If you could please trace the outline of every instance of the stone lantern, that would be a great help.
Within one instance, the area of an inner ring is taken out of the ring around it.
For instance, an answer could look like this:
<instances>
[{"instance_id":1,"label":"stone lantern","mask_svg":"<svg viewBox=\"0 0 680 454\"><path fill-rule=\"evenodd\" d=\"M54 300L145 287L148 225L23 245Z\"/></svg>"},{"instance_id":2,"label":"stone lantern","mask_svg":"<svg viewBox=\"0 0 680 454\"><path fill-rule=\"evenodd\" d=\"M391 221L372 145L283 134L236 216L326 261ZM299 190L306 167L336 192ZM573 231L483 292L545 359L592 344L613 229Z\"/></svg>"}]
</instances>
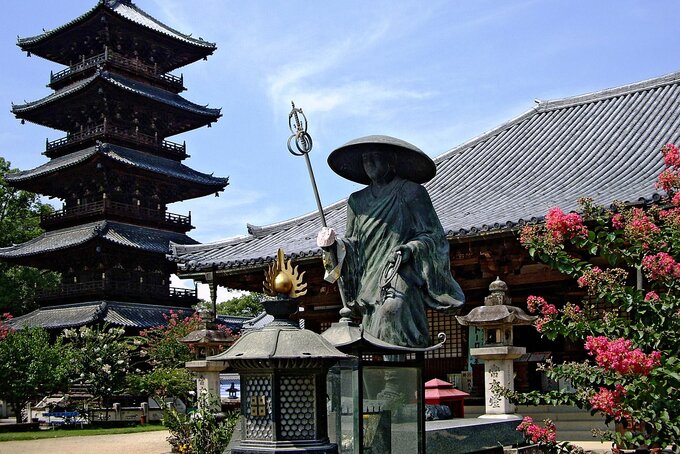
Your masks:
<instances>
[{"instance_id":1,"label":"stone lantern","mask_svg":"<svg viewBox=\"0 0 680 454\"><path fill-rule=\"evenodd\" d=\"M513 326L524 325L531 325L537 317L528 315L520 308L510 305L510 299L506 294L508 289L507 284L498 278L490 284L489 288L491 295L485 298L484 305L474 308L465 316L455 316L459 323L465 326L475 326L484 330L484 342L482 347L470 349L470 355L484 360L485 376L485 414L480 418L511 419L516 419L514 405L507 399L491 391L496 385L514 391L514 382L513 360L526 353L526 348L513 346Z\"/></svg>"},{"instance_id":2,"label":"stone lantern","mask_svg":"<svg viewBox=\"0 0 680 454\"><path fill-rule=\"evenodd\" d=\"M197 396L206 393L216 398L206 401L217 406L220 396L220 383L219 374L224 368L222 364L208 361L207 357L219 353L234 341L233 337L222 330L218 329L214 311L204 310L199 312L201 319L199 329L192 332L179 341L188 346L194 358L186 363L184 367L197 374ZM219 412L219 407L213 409ZM200 399L199 405L203 403Z\"/></svg>"},{"instance_id":3,"label":"stone lantern","mask_svg":"<svg viewBox=\"0 0 680 454\"><path fill-rule=\"evenodd\" d=\"M306 293L306 285L290 263L284 261L283 251L279 249L277 262L270 267L265 279L265 292L277 298L263 302L266 311L276 319L263 328L246 332L226 351L207 360L227 364L241 376L241 412L242 418L241 439L234 442L231 447L232 454L251 453L337 453L337 445L330 442L328 435L326 407L326 374L333 363L349 358L315 332L301 329L288 318L299 308L295 298Z\"/></svg>"}]
</instances>

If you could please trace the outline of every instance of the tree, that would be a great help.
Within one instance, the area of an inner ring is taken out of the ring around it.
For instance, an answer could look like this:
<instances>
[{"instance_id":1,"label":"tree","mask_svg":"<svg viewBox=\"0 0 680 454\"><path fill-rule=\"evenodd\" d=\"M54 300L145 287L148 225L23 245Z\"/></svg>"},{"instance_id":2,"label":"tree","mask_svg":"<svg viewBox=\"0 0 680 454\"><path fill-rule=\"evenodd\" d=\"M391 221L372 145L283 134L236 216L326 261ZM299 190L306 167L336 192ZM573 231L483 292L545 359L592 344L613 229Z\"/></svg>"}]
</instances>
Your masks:
<instances>
[{"instance_id":1,"label":"tree","mask_svg":"<svg viewBox=\"0 0 680 454\"><path fill-rule=\"evenodd\" d=\"M4 175L8 173L16 173L18 169L12 169L9 162L0 157L0 247L6 247L27 241L39 235L43 232L40 226L40 215L53 212L51 205L41 203L37 195L29 192L12 188L7 185ZM0 312L10 312L17 316L36 308L34 301L36 291L43 289L55 287L61 279L57 273L42 271L34 268L19 266L13 266L6 263L0 263Z\"/></svg>"},{"instance_id":2,"label":"tree","mask_svg":"<svg viewBox=\"0 0 680 454\"><path fill-rule=\"evenodd\" d=\"M107 420L112 397L125 390L126 378L130 368L130 353L134 348L131 339L126 337L123 328L105 326L101 327L93 327L83 326L77 329L65 329L62 338L67 339L74 352L75 357L73 373L76 377L76 381L89 386L91 392L107 410Z\"/></svg>"},{"instance_id":3,"label":"tree","mask_svg":"<svg viewBox=\"0 0 680 454\"><path fill-rule=\"evenodd\" d=\"M21 412L27 403L40 399L45 395L60 390L65 390L71 368L72 354L60 339L50 346L50 336L46 331L40 328L25 328L19 331L9 331L0 342L0 398L8 402L14 411L17 423L21 422Z\"/></svg>"},{"instance_id":4,"label":"tree","mask_svg":"<svg viewBox=\"0 0 680 454\"><path fill-rule=\"evenodd\" d=\"M582 343L589 357L587 361L545 365L544 369L549 379L567 379L579 391L571 393L562 390L546 393L534 392L512 396L516 402L528 404L571 404L605 415L607 423L617 422L622 430L602 434L603 438L613 440L619 448L645 446L655 449L679 444L680 438L680 302L680 153L674 144L662 148L666 168L659 176L658 185L668 196L660 203L646 210L617 203L613 209L598 208L588 199L581 200L581 213L564 213L558 208L550 209L543 224L524 227L520 239L530 254L557 270L572 276L588 292L579 304L569 303L559 308L539 296L530 296L527 303L529 311L541 314L535 326L544 337L552 340L559 336ZM518 429L546 441L544 430L526 419Z\"/></svg>"},{"instance_id":5,"label":"tree","mask_svg":"<svg viewBox=\"0 0 680 454\"><path fill-rule=\"evenodd\" d=\"M261 302L264 295L252 292L217 304L217 314L247 317L255 317L264 311L264 308Z\"/></svg>"}]
</instances>

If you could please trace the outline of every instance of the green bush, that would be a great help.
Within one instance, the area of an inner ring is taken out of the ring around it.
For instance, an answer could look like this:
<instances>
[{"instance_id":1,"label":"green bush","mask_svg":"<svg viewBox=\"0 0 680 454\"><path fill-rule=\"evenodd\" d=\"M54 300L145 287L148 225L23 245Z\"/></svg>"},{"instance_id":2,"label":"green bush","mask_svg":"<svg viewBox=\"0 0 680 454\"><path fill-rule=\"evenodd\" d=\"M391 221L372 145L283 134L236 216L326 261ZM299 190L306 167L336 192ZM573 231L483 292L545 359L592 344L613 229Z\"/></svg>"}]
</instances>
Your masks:
<instances>
[{"instance_id":1,"label":"green bush","mask_svg":"<svg viewBox=\"0 0 680 454\"><path fill-rule=\"evenodd\" d=\"M221 454L227 446L232 436L238 417L238 413L231 413L222 418L211 410L216 407L214 400L204 393L199 398L199 408L188 414L181 413L174 408L169 409L164 413L163 423L172 435L167 439L171 445L174 452L185 454Z\"/></svg>"}]
</instances>

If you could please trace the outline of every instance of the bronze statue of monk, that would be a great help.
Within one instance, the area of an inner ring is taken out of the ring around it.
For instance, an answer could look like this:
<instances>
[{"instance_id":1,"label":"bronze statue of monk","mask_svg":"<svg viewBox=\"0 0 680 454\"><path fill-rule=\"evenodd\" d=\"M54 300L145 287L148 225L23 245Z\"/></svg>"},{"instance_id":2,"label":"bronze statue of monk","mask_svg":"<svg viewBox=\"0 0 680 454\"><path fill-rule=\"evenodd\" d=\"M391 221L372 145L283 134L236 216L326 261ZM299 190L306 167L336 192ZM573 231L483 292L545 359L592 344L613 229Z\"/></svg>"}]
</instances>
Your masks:
<instances>
[{"instance_id":1,"label":"bronze statue of monk","mask_svg":"<svg viewBox=\"0 0 680 454\"><path fill-rule=\"evenodd\" d=\"M420 184L430 180L436 173L435 163L418 148L404 141L386 136L369 136L351 141L332 152L328 159L329 166L341 176L368 186L350 195L347 204L347 222L345 237L337 240L332 229L322 229L316 241L326 252L324 261L327 265L326 280L333 282L342 275L348 306L361 318L365 331L378 338L395 345L414 347L428 347L430 342L426 309L447 310L461 307L465 299L462 290L451 274L449 258L449 246L426 189ZM328 260L328 252L334 247L338 261L334 269Z\"/></svg>"}]
</instances>

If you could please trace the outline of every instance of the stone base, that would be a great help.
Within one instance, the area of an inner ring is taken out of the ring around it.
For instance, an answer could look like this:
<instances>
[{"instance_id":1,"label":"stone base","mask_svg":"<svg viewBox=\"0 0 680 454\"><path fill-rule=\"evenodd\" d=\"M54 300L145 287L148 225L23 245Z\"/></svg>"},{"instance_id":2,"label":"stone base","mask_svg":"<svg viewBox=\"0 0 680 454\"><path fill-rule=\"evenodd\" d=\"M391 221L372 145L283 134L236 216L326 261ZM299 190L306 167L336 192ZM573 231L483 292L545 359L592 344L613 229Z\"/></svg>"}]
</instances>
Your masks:
<instances>
[{"instance_id":1,"label":"stone base","mask_svg":"<svg viewBox=\"0 0 680 454\"><path fill-rule=\"evenodd\" d=\"M449 454L454 453L459 454L491 452L503 452L502 446L511 446L523 442L523 435L515 429L519 423L515 420L496 420L469 418L426 422L426 444L427 454Z\"/></svg>"},{"instance_id":2,"label":"stone base","mask_svg":"<svg viewBox=\"0 0 680 454\"><path fill-rule=\"evenodd\" d=\"M308 453L319 454L338 454L338 448L336 444L320 442L312 442L308 441L292 442L281 441L279 442L248 442L238 441L229 446L225 452L233 454L254 454L275 453L298 454Z\"/></svg>"},{"instance_id":3,"label":"stone base","mask_svg":"<svg viewBox=\"0 0 680 454\"><path fill-rule=\"evenodd\" d=\"M514 414L485 414L477 417L480 419L493 420L506 421L521 421L522 417L518 415Z\"/></svg>"}]
</instances>

